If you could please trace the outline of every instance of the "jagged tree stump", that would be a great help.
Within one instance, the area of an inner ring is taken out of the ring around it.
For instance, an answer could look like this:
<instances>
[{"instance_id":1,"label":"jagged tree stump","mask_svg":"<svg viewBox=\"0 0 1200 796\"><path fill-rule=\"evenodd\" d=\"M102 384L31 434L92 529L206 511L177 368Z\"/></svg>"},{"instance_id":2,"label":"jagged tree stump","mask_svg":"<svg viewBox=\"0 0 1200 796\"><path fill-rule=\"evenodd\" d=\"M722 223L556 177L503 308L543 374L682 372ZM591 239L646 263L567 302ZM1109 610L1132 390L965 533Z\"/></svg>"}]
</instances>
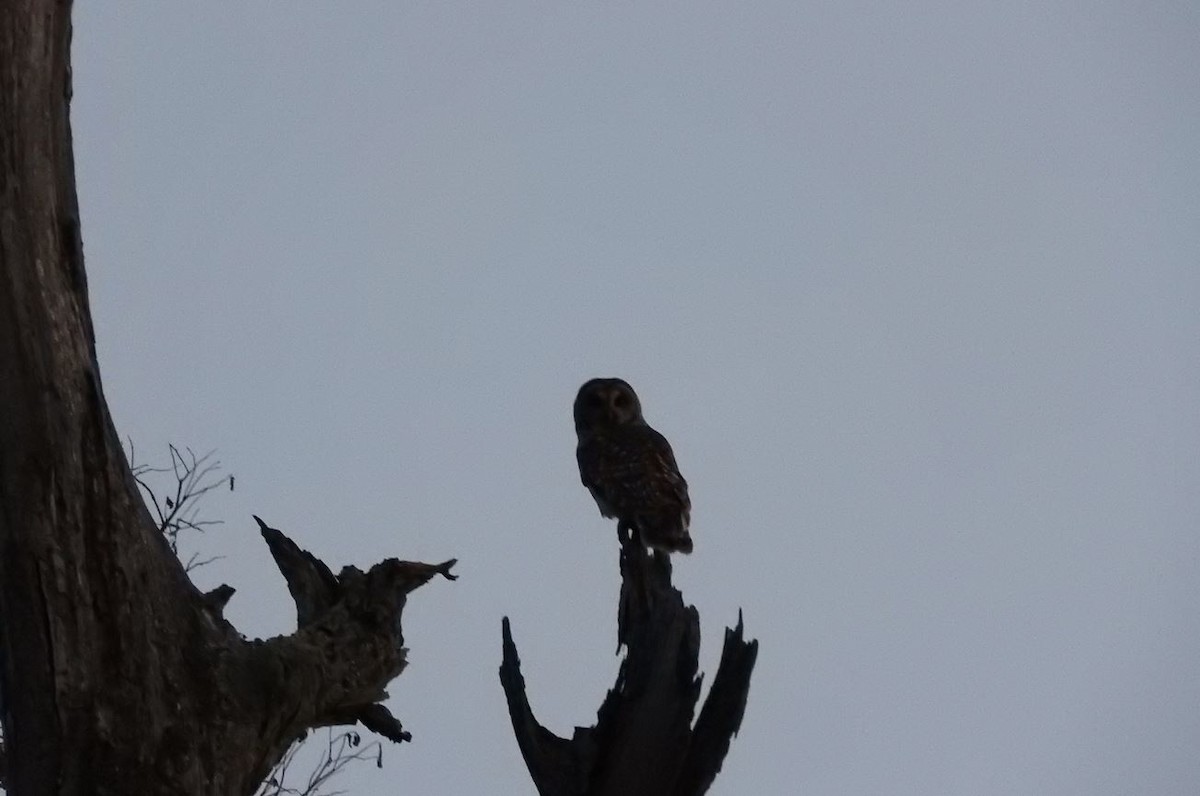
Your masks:
<instances>
[{"instance_id":1,"label":"jagged tree stump","mask_svg":"<svg viewBox=\"0 0 1200 796\"><path fill-rule=\"evenodd\" d=\"M727 628L722 656L707 699L693 725L702 679L697 674L700 642L699 617L694 607L684 605L681 593L671 585L671 564L666 554L651 555L636 541L623 544L619 560L622 578L618 615L618 643L628 649L615 683L600 708L595 726L577 727L570 740L555 735L537 722L529 705L519 659L507 616L502 623L503 661L499 671L516 739L540 796L699 796L707 791L719 771L744 714L758 643L744 640L742 617L733 630Z\"/></svg>"}]
</instances>

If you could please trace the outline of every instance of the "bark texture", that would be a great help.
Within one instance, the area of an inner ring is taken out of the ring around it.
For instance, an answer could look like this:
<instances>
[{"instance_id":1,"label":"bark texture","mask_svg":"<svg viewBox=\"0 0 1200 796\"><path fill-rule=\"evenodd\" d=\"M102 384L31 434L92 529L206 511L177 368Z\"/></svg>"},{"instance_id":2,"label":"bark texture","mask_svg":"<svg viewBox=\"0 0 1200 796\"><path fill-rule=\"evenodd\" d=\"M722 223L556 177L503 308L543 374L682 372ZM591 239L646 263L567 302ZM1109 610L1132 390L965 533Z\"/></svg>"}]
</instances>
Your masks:
<instances>
[{"instance_id":1,"label":"bark texture","mask_svg":"<svg viewBox=\"0 0 1200 796\"><path fill-rule=\"evenodd\" d=\"M531 710L509 621L502 620L503 661L499 672L518 744L540 796L698 796L709 790L743 718L758 647L757 641L745 641L741 616L735 629L726 629L724 648L713 684L694 725L692 721L701 690L701 677L697 676L700 635L698 614L671 584L671 565L665 554L651 555L637 542L623 544L620 556L622 583L618 613L618 641L628 649L615 684L600 707L594 727L577 727L569 740L557 736L538 723Z\"/></svg>"},{"instance_id":2,"label":"bark texture","mask_svg":"<svg viewBox=\"0 0 1200 796\"><path fill-rule=\"evenodd\" d=\"M294 635L248 642L221 616L230 588L204 595L194 587L146 511L104 401L88 304L69 124L71 9L69 0L5 0L0 5L0 690L4 736L0 769L13 796L96 794L250 794L293 739L310 727L356 721L397 741L408 736L379 700L405 663L400 618L408 592L451 567L386 560L364 573L349 567L338 575L276 530L259 524L297 603L299 626Z\"/></svg>"}]
</instances>

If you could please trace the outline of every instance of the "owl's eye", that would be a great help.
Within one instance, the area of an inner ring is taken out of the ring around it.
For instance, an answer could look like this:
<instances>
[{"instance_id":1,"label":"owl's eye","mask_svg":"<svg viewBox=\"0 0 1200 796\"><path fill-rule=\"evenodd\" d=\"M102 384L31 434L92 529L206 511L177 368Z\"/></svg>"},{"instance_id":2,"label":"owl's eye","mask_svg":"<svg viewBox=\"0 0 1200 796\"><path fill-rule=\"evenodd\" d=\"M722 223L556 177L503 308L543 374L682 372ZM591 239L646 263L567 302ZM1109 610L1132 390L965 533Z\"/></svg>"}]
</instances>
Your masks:
<instances>
[{"instance_id":1,"label":"owl's eye","mask_svg":"<svg viewBox=\"0 0 1200 796\"><path fill-rule=\"evenodd\" d=\"M628 395L624 393L618 393L613 400L614 407L622 409L626 408L630 405L630 400Z\"/></svg>"},{"instance_id":2,"label":"owl's eye","mask_svg":"<svg viewBox=\"0 0 1200 796\"><path fill-rule=\"evenodd\" d=\"M587 403L593 407L597 407L603 405L604 401L602 396L598 393L593 392L588 396Z\"/></svg>"}]
</instances>

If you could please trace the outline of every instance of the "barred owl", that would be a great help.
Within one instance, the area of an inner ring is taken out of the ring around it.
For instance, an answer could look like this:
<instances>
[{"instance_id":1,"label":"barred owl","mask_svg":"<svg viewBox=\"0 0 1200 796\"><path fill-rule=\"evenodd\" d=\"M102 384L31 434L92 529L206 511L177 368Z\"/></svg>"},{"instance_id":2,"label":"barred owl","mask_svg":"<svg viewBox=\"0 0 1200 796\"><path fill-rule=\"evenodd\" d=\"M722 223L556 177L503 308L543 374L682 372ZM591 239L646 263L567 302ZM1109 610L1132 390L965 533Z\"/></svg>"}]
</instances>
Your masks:
<instances>
[{"instance_id":1,"label":"barred owl","mask_svg":"<svg viewBox=\"0 0 1200 796\"><path fill-rule=\"evenodd\" d=\"M578 438L577 457L582 482L591 492L603 516L618 519L618 532L624 542L626 531L633 531L642 544L668 552L692 553L693 544L689 534L690 504L686 481L680 473L668 441L645 422L638 396L627 382L616 378L597 378L586 382L580 389L574 404L574 421Z\"/></svg>"}]
</instances>

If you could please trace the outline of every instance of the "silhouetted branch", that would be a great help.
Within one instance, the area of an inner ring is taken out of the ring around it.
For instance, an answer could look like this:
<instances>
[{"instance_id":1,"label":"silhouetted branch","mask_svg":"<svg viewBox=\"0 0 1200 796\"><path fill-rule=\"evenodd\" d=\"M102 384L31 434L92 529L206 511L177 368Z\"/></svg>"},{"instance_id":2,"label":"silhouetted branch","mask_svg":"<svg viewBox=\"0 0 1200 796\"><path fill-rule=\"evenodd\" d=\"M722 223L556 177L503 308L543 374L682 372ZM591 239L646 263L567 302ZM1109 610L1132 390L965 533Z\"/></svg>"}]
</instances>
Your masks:
<instances>
[{"instance_id":1,"label":"silhouetted branch","mask_svg":"<svg viewBox=\"0 0 1200 796\"><path fill-rule=\"evenodd\" d=\"M451 581L458 578L449 571L458 561L452 559L437 565L388 559L374 566L365 574L353 567L346 567L336 577L324 562L302 549L280 531L269 526L258 516L254 517L277 565L284 576L297 607L298 626L302 628L311 624L315 618L343 599L351 588L364 588L383 592L400 601L404 595L439 574Z\"/></svg>"},{"instance_id":2,"label":"silhouetted branch","mask_svg":"<svg viewBox=\"0 0 1200 796\"><path fill-rule=\"evenodd\" d=\"M387 559L364 572L348 566L335 576L323 562L259 518L254 517L296 603L298 627L296 634L264 642L259 653L272 659L270 665L286 670L291 681L302 681L309 676L325 684L324 692L309 694L309 726L358 723L395 742L408 741L412 737L380 702L388 696L382 688L406 667L406 650L399 619L409 593L438 575L454 581L454 559L436 565Z\"/></svg>"},{"instance_id":3,"label":"silhouetted branch","mask_svg":"<svg viewBox=\"0 0 1200 796\"><path fill-rule=\"evenodd\" d=\"M219 616L223 616L223 610L228 603L232 596L237 590L227 584L223 584L203 594L206 603L210 609Z\"/></svg>"},{"instance_id":4,"label":"silhouetted branch","mask_svg":"<svg viewBox=\"0 0 1200 796\"><path fill-rule=\"evenodd\" d=\"M739 731L747 702L750 679L757 658L758 640L745 642L742 613L739 609L738 621L735 629L726 628L722 654L712 686L693 729L691 741L676 790L677 794L700 794L706 792L719 772L730 745L731 737Z\"/></svg>"},{"instance_id":5,"label":"silhouetted branch","mask_svg":"<svg viewBox=\"0 0 1200 796\"><path fill-rule=\"evenodd\" d=\"M694 728L691 723L700 692L701 679L697 675L700 634L698 614L671 585L671 563L665 554L650 555L639 543L622 544L621 557L622 584L618 612L618 641L628 649L616 682L601 705L595 727L576 729L570 741L557 736L536 722L529 705L518 657L507 617L502 622L503 654L500 676L519 747L540 796L699 796L708 790L741 723L757 652L757 641L745 642L740 612L737 629L726 631L725 645L714 683Z\"/></svg>"},{"instance_id":6,"label":"silhouetted branch","mask_svg":"<svg viewBox=\"0 0 1200 796\"><path fill-rule=\"evenodd\" d=\"M502 664L500 668L500 680L505 693L517 742L538 791L543 796L586 793L588 778L596 756L593 738L594 728L577 728L571 741L559 737L539 724L533 714L526 693L526 684L520 669L520 659L512 636L508 616L502 619Z\"/></svg>"},{"instance_id":7,"label":"silhouetted branch","mask_svg":"<svg viewBox=\"0 0 1200 796\"><path fill-rule=\"evenodd\" d=\"M365 728L397 743L411 741L411 734L404 730L399 720L395 718L388 708L381 704L368 704L332 712L318 722L318 726L327 725L331 726L361 724Z\"/></svg>"},{"instance_id":8,"label":"silhouetted branch","mask_svg":"<svg viewBox=\"0 0 1200 796\"><path fill-rule=\"evenodd\" d=\"M301 549L281 532L268 526L262 519L253 515L274 559L285 579L297 609L297 621L299 628L308 625L314 617L324 611L338 599L340 592L338 580L324 563L311 554Z\"/></svg>"}]
</instances>

